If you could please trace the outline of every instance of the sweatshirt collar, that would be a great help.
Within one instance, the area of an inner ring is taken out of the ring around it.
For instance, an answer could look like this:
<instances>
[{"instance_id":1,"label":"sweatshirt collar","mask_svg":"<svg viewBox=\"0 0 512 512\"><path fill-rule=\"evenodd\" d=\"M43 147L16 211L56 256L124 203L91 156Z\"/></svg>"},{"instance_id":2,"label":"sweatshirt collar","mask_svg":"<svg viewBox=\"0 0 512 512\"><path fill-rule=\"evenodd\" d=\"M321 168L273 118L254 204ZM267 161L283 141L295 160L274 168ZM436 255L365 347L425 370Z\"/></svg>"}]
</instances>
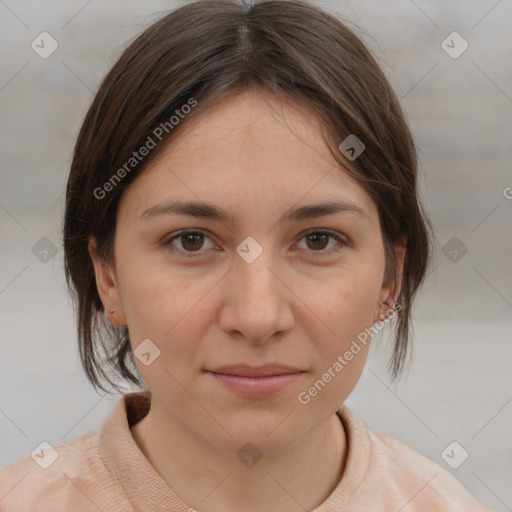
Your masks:
<instances>
[{"instance_id":1,"label":"sweatshirt collar","mask_svg":"<svg viewBox=\"0 0 512 512\"><path fill-rule=\"evenodd\" d=\"M142 419L149 411L151 400L151 391L125 393L115 404L113 409L102 425L99 433L98 444L99 452L110 473L123 487L129 500L137 511L172 512L190 512L192 508L183 503L156 471L144 455L133 438L130 427ZM370 465L371 453L371 444L368 431L362 422L344 405L336 412L345 430L348 452L345 470L341 479L337 486L324 502L312 512L321 512L342 511L363 481Z\"/></svg>"}]
</instances>

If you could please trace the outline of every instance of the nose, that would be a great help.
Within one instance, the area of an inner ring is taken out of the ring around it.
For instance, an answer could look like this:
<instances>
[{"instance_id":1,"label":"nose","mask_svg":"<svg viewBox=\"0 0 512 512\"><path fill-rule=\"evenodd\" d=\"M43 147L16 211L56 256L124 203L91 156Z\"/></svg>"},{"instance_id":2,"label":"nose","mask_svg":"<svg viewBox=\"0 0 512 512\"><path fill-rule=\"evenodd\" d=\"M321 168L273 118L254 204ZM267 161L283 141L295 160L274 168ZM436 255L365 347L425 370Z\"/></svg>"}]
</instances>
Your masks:
<instances>
[{"instance_id":1,"label":"nose","mask_svg":"<svg viewBox=\"0 0 512 512\"><path fill-rule=\"evenodd\" d=\"M224 300L220 314L220 326L227 334L255 343L261 343L275 339L293 327L294 323L293 299L294 294L287 284L282 267L272 257L271 250L263 251L252 263L237 255L234 261L233 267L224 280Z\"/></svg>"}]
</instances>

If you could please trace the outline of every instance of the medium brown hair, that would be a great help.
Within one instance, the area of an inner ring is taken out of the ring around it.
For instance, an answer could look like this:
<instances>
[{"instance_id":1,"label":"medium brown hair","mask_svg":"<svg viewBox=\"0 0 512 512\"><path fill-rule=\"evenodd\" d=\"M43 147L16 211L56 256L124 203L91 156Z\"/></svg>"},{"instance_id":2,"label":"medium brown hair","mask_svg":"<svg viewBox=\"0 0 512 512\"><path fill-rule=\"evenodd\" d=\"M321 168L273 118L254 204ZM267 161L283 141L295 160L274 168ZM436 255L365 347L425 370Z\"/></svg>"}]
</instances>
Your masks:
<instances>
[{"instance_id":1,"label":"medium brown hair","mask_svg":"<svg viewBox=\"0 0 512 512\"><path fill-rule=\"evenodd\" d=\"M378 207L386 258L385 283L395 278L394 244L405 238L407 247L396 319L394 344L390 367L394 379L401 374L408 350L413 299L424 279L432 251L431 225L421 206L418 183L418 162L415 146L399 101L375 59L357 35L357 27L349 28L350 22L302 0L265 0L248 5L232 0L204 0L192 2L168 13L149 26L129 44L103 80L87 113L77 139L67 186L63 236L66 281L75 305L80 357L88 378L94 386L107 392L102 380L119 390L116 380L128 380L143 387L143 381L134 363L127 326L117 327L105 317L88 248L89 236L97 239L97 255L112 265L117 207L122 193L186 122L228 95L259 88L292 99L306 107L320 120L324 137L334 158L372 197ZM348 162L337 147L352 133L364 143L365 149L356 160ZM133 152L144 146L159 126L167 127L161 141L140 162L131 160ZM192 99L197 103L194 108L173 130L168 120Z\"/></svg>"}]
</instances>

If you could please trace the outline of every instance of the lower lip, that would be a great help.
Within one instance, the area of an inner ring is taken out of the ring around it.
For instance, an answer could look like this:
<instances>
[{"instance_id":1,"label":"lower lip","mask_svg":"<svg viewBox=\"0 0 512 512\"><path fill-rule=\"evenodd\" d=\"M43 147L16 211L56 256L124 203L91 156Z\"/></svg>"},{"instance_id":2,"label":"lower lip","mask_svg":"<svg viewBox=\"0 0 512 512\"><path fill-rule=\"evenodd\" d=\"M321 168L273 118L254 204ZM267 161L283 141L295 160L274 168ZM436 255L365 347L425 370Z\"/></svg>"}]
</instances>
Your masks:
<instances>
[{"instance_id":1,"label":"lower lip","mask_svg":"<svg viewBox=\"0 0 512 512\"><path fill-rule=\"evenodd\" d=\"M261 377L246 377L234 375L221 374L208 372L227 388L231 390L245 398L265 398L278 393L282 391L302 376L302 372Z\"/></svg>"}]
</instances>

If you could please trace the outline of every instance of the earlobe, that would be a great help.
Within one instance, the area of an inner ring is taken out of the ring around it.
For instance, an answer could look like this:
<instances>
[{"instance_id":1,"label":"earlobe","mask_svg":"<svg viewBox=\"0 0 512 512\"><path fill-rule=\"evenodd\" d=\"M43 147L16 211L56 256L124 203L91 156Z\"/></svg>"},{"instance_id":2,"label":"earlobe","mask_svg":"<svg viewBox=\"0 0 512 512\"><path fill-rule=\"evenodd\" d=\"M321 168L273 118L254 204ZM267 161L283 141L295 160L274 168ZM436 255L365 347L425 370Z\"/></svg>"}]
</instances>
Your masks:
<instances>
[{"instance_id":1,"label":"earlobe","mask_svg":"<svg viewBox=\"0 0 512 512\"><path fill-rule=\"evenodd\" d=\"M98 256L96 251L97 245L95 238L92 237L89 239L88 250L93 263L97 289L105 311L110 321L115 324L120 326L127 325L114 272L108 262Z\"/></svg>"},{"instance_id":2,"label":"earlobe","mask_svg":"<svg viewBox=\"0 0 512 512\"><path fill-rule=\"evenodd\" d=\"M401 241L400 243L396 244L394 249L395 257L396 277L394 285L394 292L392 298L393 305L397 300L400 293L402 287L402 283L403 273L406 251L407 249L405 241Z\"/></svg>"},{"instance_id":3,"label":"earlobe","mask_svg":"<svg viewBox=\"0 0 512 512\"><path fill-rule=\"evenodd\" d=\"M394 248L395 260L395 279L383 287L379 299L379 304L376 319L373 321L384 320L389 316L401 292L402 284L403 271L406 251L406 243L403 238L400 243L395 244Z\"/></svg>"}]
</instances>

